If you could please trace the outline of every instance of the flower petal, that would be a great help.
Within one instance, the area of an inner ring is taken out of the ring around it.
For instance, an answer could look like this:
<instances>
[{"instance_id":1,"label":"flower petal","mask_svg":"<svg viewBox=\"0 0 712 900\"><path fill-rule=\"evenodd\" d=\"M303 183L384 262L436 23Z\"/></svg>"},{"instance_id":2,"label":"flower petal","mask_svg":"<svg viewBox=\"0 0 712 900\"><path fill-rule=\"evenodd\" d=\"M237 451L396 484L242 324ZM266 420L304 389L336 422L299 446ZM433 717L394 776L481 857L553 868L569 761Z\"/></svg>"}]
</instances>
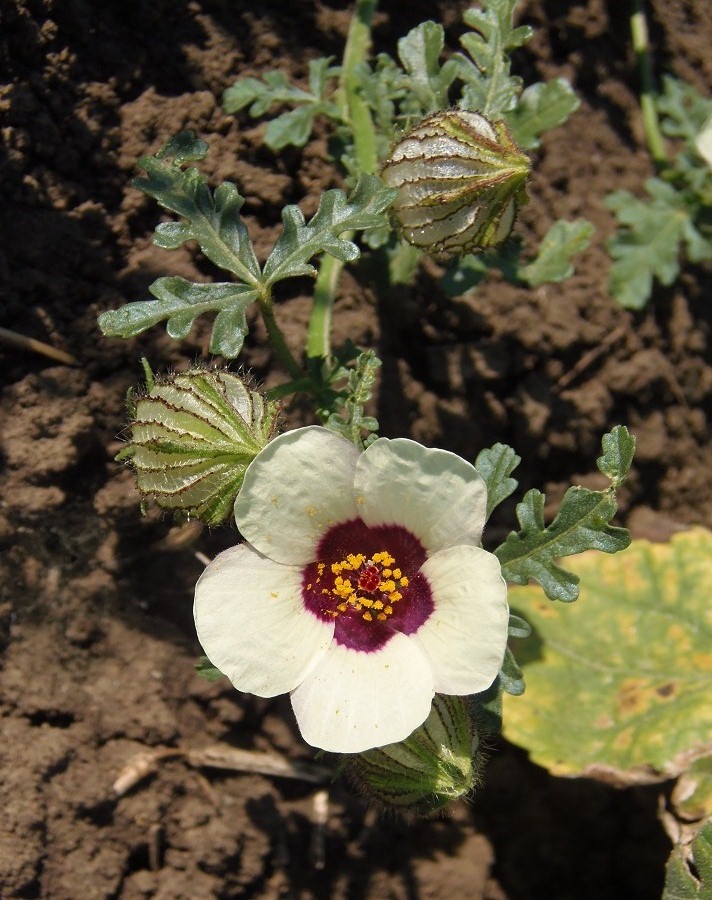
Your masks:
<instances>
[{"instance_id":1,"label":"flower petal","mask_svg":"<svg viewBox=\"0 0 712 900\"><path fill-rule=\"evenodd\" d=\"M395 634L380 650L366 653L334 643L319 664L292 693L292 704L303 738L312 746L333 752L354 753L403 740L428 717L434 692L432 672L424 655L411 639L401 634Z\"/></svg>"},{"instance_id":2,"label":"flower petal","mask_svg":"<svg viewBox=\"0 0 712 900\"><path fill-rule=\"evenodd\" d=\"M428 449L410 439L378 439L362 454L357 463L354 487L361 518L370 526L387 523L396 523L410 530L421 542L429 554L456 545L479 543L486 516L487 493L485 483L472 465L453 453L438 449Z\"/></svg>"},{"instance_id":3,"label":"flower petal","mask_svg":"<svg viewBox=\"0 0 712 900\"><path fill-rule=\"evenodd\" d=\"M427 656L434 674L436 692L445 694L466 695L484 691L492 684L502 665L507 640L509 616L506 585L501 575L500 563L494 555L476 547L460 546L443 550L426 560L420 571L429 580L435 607L434 612L411 638L421 647Z\"/></svg>"},{"instance_id":4,"label":"flower petal","mask_svg":"<svg viewBox=\"0 0 712 900\"><path fill-rule=\"evenodd\" d=\"M301 595L301 570L297 567L285 566L267 559L248 545L243 544L224 551L211 562L200 577L195 591L194 614L198 638L210 661L229 678L237 689L264 697L272 697L292 690L321 659L331 643L335 625L320 620L304 608Z\"/></svg>"},{"instance_id":5,"label":"flower petal","mask_svg":"<svg viewBox=\"0 0 712 900\"><path fill-rule=\"evenodd\" d=\"M311 426L284 433L273 440L259 453L248 467L243 484L235 504L235 518L241 533L256 549L277 562L302 565L314 560L316 547L326 529L340 522L356 518L359 514L354 500L353 479L359 452L353 444L324 428Z\"/></svg>"}]
</instances>

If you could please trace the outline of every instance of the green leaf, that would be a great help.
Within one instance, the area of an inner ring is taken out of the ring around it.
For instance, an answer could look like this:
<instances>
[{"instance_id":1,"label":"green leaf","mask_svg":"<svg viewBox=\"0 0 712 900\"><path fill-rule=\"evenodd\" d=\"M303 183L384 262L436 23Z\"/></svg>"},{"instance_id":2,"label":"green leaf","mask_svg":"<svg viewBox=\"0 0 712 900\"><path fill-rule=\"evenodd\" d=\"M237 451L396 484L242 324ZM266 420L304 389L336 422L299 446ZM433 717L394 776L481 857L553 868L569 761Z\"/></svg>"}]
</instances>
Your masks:
<instances>
[{"instance_id":1,"label":"green leaf","mask_svg":"<svg viewBox=\"0 0 712 900\"><path fill-rule=\"evenodd\" d=\"M335 397L332 405L336 411L324 409L320 411L325 420L326 427L348 439L362 450L376 439L379 423L374 417L364 416L364 408L371 396L381 362L373 350L366 350L359 353L352 368L342 366L333 373L331 383L333 387L338 387L338 382L345 380L346 384Z\"/></svg>"},{"instance_id":2,"label":"green leaf","mask_svg":"<svg viewBox=\"0 0 712 900\"><path fill-rule=\"evenodd\" d=\"M250 115L255 118L264 116L273 105L288 105L298 107L279 116L268 124L264 141L270 148L278 150L288 145L304 146L310 137L316 115L324 115L337 122L341 122L341 117L337 106L328 100L328 93L340 75L341 69L330 65L332 57L315 59L309 62L309 82L310 90L306 91L291 84L283 70L273 70L263 74L261 79L251 78L239 79L223 93L223 108L230 113L234 113L248 106Z\"/></svg>"},{"instance_id":3,"label":"green leaf","mask_svg":"<svg viewBox=\"0 0 712 900\"><path fill-rule=\"evenodd\" d=\"M209 682L215 682L223 677L223 673L218 670L210 661L206 656L202 656L195 665L196 674L202 677Z\"/></svg>"},{"instance_id":4,"label":"green leaf","mask_svg":"<svg viewBox=\"0 0 712 900\"><path fill-rule=\"evenodd\" d=\"M614 427L611 432L603 436L602 441L603 455L597 459L597 468L610 479L614 487L620 486L628 475L634 456L636 441L625 426L620 425Z\"/></svg>"},{"instance_id":5,"label":"green leaf","mask_svg":"<svg viewBox=\"0 0 712 900\"><path fill-rule=\"evenodd\" d=\"M210 345L210 352L233 359L240 352L247 330L245 309L256 298L256 292L244 285L229 283L194 284L178 276L157 279L149 289L157 300L131 302L116 310L106 312L99 316L99 326L106 336L127 338L135 336L165 319L168 334L175 339L187 338L197 316L207 312L217 312Z\"/></svg>"},{"instance_id":6,"label":"green leaf","mask_svg":"<svg viewBox=\"0 0 712 900\"><path fill-rule=\"evenodd\" d=\"M570 115L581 105L568 80L561 78L557 78L545 83L540 82L526 88L519 99L517 105L506 114L506 119L510 126L516 143L524 149L535 149L539 147L541 134L566 122Z\"/></svg>"},{"instance_id":7,"label":"green leaf","mask_svg":"<svg viewBox=\"0 0 712 900\"><path fill-rule=\"evenodd\" d=\"M493 509L514 492L518 483L514 478L509 477L522 460L511 447L500 443L497 443L490 448L482 450L478 455L475 464L476 469L487 485L487 519L491 514Z\"/></svg>"},{"instance_id":8,"label":"green leaf","mask_svg":"<svg viewBox=\"0 0 712 900\"><path fill-rule=\"evenodd\" d=\"M451 59L441 66L439 61L444 45L444 30L442 26L431 21L426 21L416 27L398 41L398 54L406 74L409 87L417 98L425 114L447 108L450 104L448 96L449 89L457 75L458 63Z\"/></svg>"},{"instance_id":9,"label":"green leaf","mask_svg":"<svg viewBox=\"0 0 712 900\"><path fill-rule=\"evenodd\" d=\"M712 819L709 819L701 828L689 847L678 845L674 848L667 862L662 900L704 900L712 895Z\"/></svg>"},{"instance_id":10,"label":"green leaf","mask_svg":"<svg viewBox=\"0 0 712 900\"><path fill-rule=\"evenodd\" d=\"M656 99L656 105L661 118L661 127L664 133L671 137L684 140L691 146L694 142L695 138L712 113L712 100L705 98L692 86L681 80L668 75L663 75L663 92Z\"/></svg>"},{"instance_id":11,"label":"green leaf","mask_svg":"<svg viewBox=\"0 0 712 900\"><path fill-rule=\"evenodd\" d=\"M318 111L313 107L299 107L283 114L268 123L265 133L265 142L272 150L280 150L289 145L301 147L307 143L312 132L314 119Z\"/></svg>"},{"instance_id":12,"label":"green leaf","mask_svg":"<svg viewBox=\"0 0 712 900\"><path fill-rule=\"evenodd\" d=\"M301 210L296 206L287 206L282 212L283 230L265 264L263 271L268 286L283 278L307 275L316 276L316 269L308 262L316 253L325 252L344 262L352 261L360 256L358 246L349 239L339 238L345 232L382 226L386 221L384 211L390 204L397 191L386 188L378 177L364 174L360 176L353 193L347 198L342 191L335 189L328 191L322 195L317 211L307 225Z\"/></svg>"},{"instance_id":13,"label":"green leaf","mask_svg":"<svg viewBox=\"0 0 712 900\"><path fill-rule=\"evenodd\" d=\"M541 242L536 258L530 263L519 268L518 274L521 280L535 287L545 283L558 282L570 277L574 270L572 260L575 255L587 248L595 229L591 223L583 218L569 222L561 220L554 223Z\"/></svg>"},{"instance_id":14,"label":"green leaf","mask_svg":"<svg viewBox=\"0 0 712 900\"><path fill-rule=\"evenodd\" d=\"M578 579L574 573L565 570L556 564L557 559L593 549L612 554L627 547L630 541L627 530L609 524L617 509L614 485L605 491L594 491L581 487L570 487L563 498L558 513L550 526L544 523L544 495L536 489L531 489L517 506L517 516L521 531L510 533L505 541L495 552L501 563L504 579L519 584L526 584L528 579L534 579L542 586L550 599L570 602L578 598ZM604 465L620 475L617 486L624 476L623 458L629 446L621 431L615 429L602 440ZM619 456L615 455L617 443Z\"/></svg>"},{"instance_id":15,"label":"green leaf","mask_svg":"<svg viewBox=\"0 0 712 900\"><path fill-rule=\"evenodd\" d=\"M544 495L536 489L531 489L517 506L517 516L521 530L517 533L511 532L506 540L495 552L502 565L502 573L506 580L523 585L531 578L540 583L550 599L570 602L577 599L579 592L577 576L556 565L556 559L577 554L587 549L594 549L613 554L625 548L630 540L626 529L608 525L617 508L613 493L592 491L581 487L570 487L564 496L557 516L549 526L544 525Z\"/></svg>"},{"instance_id":16,"label":"green leaf","mask_svg":"<svg viewBox=\"0 0 712 900\"><path fill-rule=\"evenodd\" d=\"M505 692L514 696L521 696L525 691L525 686L523 674L510 648L506 646L505 654L502 666L498 676L502 687Z\"/></svg>"},{"instance_id":17,"label":"green leaf","mask_svg":"<svg viewBox=\"0 0 712 900\"><path fill-rule=\"evenodd\" d=\"M135 178L133 185L157 200L162 207L178 214L187 221L164 223L158 226L154 243L168 249L174 249L189 240L197 241L205 255L218 266L232 273L241 281L254 286L259 283L260 269L245 227L238 214L244 201L234 184L226 181L212 194L203 175L195 167L184 171L181 167L187 160L201 158L206 154L205 145L189 132L183 132L173 139L153 157L142 157L137 164L147 172L147 178Z\"/></svg>"},{"instance_id":18,"label":"green leaf","mask_svg":"<svg viewBox=\"0 0 712 900\"><path fill-rule=\"evenodd\" d=\"M513 14L518 0L483 0L482 9L471 8L464 12L463 20L474 31L464 34L460 42L471 58L472 62L461 54L453 54L459 68L458 75L465 82L461 105L468 109L477 110L489 118L496 118L515 106L521 92L522 79L510 75L510 51L520 47L531 38L533 32L529 26L513 27Z\"/></svg>"},{"instance_id":19,"label":"green leaf","mask_svg":"<svg viewBox=\"0 0 712 900\"><path fill-rule=\"evenodd\" d=\"M441 286L448 296L461 296L473 290L494 269L499 269L506 280L512 283L519 283L521 241L516 237L510 237L506 242L496 247L477 254L468 254L452 261L441 280Z\"/></svg>"},{"instance_id":20,"label":"green leaf","mask_svg":"<svg viewBox=\"0 0 712 900\"><path fill-rule=\"evenodd\" d=\"M674 777L689 767L691 757L709 743L712 735L712 608L709 602L709 586L712 579L712 532L699 528L674 535L668 544L656 544L643 540L634 541L627 551L610 558L587 552L570 563L581 583L582 601L566 608L550 604L537 586L510 589L510 605L526 614L535 634L514 648L527 680L527 700L505 703L505 737L528 750L534 762L561 776L600 770L626 772L652 769L662 778Z\"/></svg>"},{"instance_id":21,"label":"green leaf","mask_svg":"<svg viewBox=\"0 0 712 900\"><path fill-rule=\"evenodd\" d=\"M685 198L670 185L656 178L646 181L646 189L653 200L647 202L641 201L626 191L616 191L605 199L606 206L615 212L620 228L606 243L613 260L610 278L610 288L619 303L626 308L639 309L644 307L651 293L654 277L665 285L673 284L679 273L680 245L690 225L690 217Z\"/></svg>"}]
</instances>

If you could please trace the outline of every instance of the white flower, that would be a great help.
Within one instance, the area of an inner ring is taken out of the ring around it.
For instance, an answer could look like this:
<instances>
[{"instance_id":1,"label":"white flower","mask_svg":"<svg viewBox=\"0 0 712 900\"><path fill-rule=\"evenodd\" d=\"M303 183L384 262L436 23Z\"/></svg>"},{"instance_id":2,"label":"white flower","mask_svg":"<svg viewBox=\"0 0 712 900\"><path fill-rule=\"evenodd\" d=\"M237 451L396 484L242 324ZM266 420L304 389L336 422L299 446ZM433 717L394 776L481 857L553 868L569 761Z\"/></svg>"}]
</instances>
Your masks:
<instances>
[{"instance_id":1,"label":"white flower","mask_svg":"<svg viewBox=\"0 0 712 900\"><path fill-rule=\"evenodd\" d=\"M508 627L506 588L497 558L479 547L486 511L486 486L472 465L450 452L426 448L408 439L378 439L362 454L348 441L321 427L306 427L277 436L250 464L235 506L236 523L248 542L227 550L211 561L197 584L194 611L198 637L209 659L238 689L267 698L289 692L299 728L307 743L329 751L355 753L403 740L428 718L434 693L469 695L489 688L503 661Z\"/></svg>"}]
</instances>

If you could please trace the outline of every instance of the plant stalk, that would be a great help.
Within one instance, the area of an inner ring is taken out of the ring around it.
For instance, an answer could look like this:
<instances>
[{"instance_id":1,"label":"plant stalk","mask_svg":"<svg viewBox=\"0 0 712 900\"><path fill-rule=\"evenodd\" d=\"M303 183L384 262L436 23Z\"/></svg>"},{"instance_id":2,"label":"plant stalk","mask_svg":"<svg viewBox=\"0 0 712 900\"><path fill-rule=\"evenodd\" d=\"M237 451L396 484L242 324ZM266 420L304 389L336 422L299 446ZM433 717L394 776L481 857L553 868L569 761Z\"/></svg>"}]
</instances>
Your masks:
<instances>
[{"instance_id":1,"label":"plant stalk","mask_svg":"<svg viewBox=\"0 0 712 900\"><path fill-rule=\"evenodd\" d=\"M368 57L371 45L371 24L378 0L357 0L355 10L351 20L342 63L342 71L337 99L342 118L349 126L352 132L358 173L375 173L378 166L375 131L369 108L360 96L355 68ZM306 357L327 358L331 353L331 342L333 307L340 277L344 263L326 254L319 262L319 271L314 288L313 305L308 328L306 347ZM345 239L351 239L352 233L341 235Z\"/></svg>"},{"instance_id":2,"label":"plant stalk","mask_svg":"<svg viewBox=\"0 0 712 900\"><path fill-rule=\"evenodd\" d=\"M649 45L647 22L643 6L643 0L633 0L633 12L630 19L630 24L633 48L637 58L640 81L640 102L647 145L652 158L659 169L665 167L669 162L657 112Z\"/></svg>"},{"instance_id":3,"label":"plant stalk","mask_svg":"<svg viewBox=\"0 0 712 900\"><path fill-rule=\"evenodd\" d=\"M259 296L257 301L270 341L276 352L292 379L301 379L304 375L303 370L289 349L282 331L277 323L271 297Z\"/></svg>"}]
</instances>

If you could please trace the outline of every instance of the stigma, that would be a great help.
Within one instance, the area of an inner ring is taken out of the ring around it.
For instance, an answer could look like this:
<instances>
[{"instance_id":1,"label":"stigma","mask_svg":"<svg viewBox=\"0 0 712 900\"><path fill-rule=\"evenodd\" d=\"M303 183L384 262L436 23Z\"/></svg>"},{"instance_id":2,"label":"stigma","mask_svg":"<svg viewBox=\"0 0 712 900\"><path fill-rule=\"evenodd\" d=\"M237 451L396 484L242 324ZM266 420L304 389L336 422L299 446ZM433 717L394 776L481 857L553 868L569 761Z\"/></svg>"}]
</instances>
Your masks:
<instances>
[{"instance_id":1,"label":"stigma","mask_svg":"<svg viewBox=\"0 0 712 900\"><path fill-rule=\"evenodd\" d=\"M361 553L349 553L339 560L328 565L322 561L317 563L315 584L307 586L321 594L324 602L323 611L333 618L345 613L358 613L366 621L386 621L393 612L393 606L404 597L400 589L408 587L409 579L396 564L396 560L387 550L381 550L368 557Z\"/></svg>"}]
</instances>

